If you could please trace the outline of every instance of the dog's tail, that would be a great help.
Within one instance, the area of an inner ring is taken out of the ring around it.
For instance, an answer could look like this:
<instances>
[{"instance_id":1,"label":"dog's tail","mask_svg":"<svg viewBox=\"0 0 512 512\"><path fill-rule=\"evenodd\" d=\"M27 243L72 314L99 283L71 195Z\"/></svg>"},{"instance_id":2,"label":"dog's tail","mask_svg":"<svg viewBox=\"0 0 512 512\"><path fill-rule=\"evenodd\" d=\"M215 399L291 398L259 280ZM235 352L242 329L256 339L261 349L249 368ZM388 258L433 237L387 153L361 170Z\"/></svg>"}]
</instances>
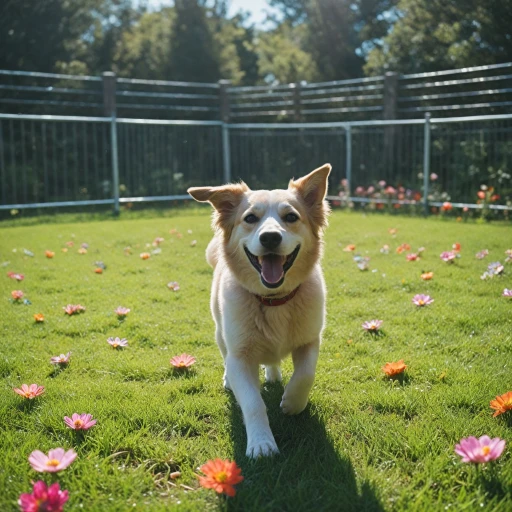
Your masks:
<instances>
[{"instance_id":1,"label":"dog's tail","mask_svg":"<svg viewBox=\"0 0 512 512\"><path fill-rule=\"evenodd\" d=\"M214 236L208 245L206 251L206 259L209 265L213 268L215 268L217 264L219 258L218 253L220 249L220 241L218 236Z\"/></svg>"}]
</instances>

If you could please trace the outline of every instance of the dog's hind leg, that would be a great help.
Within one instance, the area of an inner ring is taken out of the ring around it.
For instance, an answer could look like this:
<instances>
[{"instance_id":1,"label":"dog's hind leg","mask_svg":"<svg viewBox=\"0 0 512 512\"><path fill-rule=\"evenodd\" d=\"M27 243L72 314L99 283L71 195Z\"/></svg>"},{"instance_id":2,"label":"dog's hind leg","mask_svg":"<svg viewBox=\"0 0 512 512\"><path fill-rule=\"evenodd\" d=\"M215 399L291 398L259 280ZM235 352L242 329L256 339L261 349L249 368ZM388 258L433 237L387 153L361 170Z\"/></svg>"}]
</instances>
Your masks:
<instances>
[{"instance_id":1,"label":"dog's hind leg","mask_svg":"<svg viewBox=\"0 0 512 512\"><path fill-rule=\"evenodd\" d=\"M226 364L227 350L222 334L221 330L217 326L216 333L216 341L224 361L224 368L223 385L225 389L230 390L232 389L229 382L226 369Z\"/></svg>"},{"instance_id":2,"label":"dog's hind leg","mask_svg":"<svg viewBox=\"0 0 512 512\"><path fill-rule=\"evenodd\" d=\"M290 380L285 389L282 399L281 408L284 413L292 415L298 414L304 410L308 402L309 393L313 384L319 352L320 339L308 344L295 349L292 353L292 358L294 366L294 372Z\"/></svg>"},{"instance_id":3,"label":"dog's hind leg","mask_svg":"<svg viewBox=\"0 0 512 512\"><path fill-rule=\"evenodd\" d=\"M270 383L271 382L281 382L282 378L281 370L279 365L265 365L265 381Z\"/></svg>"}]
</instances>

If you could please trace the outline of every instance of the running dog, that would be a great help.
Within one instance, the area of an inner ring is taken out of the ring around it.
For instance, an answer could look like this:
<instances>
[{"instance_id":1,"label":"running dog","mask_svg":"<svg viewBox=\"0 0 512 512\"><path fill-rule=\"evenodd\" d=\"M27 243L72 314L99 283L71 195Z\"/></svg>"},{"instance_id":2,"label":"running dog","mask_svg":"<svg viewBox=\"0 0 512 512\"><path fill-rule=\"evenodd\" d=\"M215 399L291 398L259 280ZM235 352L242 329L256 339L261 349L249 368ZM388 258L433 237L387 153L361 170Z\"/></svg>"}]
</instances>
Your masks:
<instances>
[{"instance_id":1,"label":"running dog","mask_svg":"<svg viewBox=\"0 0 512 512\"><path fill-rule=\"evenodd\" d=\"M314 379L325 316L325 284L320 264L322 253L322 238L330 210L325 199L331 166L326 164L302 178L290 181L287 190L250 190L244 182L213 187L194 187L188 189L189 194L198 202L208 202L214 207L213 226L215 234L206 251L207 261L214 269L211 299L211 310L216 326L216 340L224 360L224 386L233 392L242 411L247 433L247 456L253 458L279 453L270 428L265 405L260 393L259 366L264 364L266 382L281 381L280 361L291 353L295 371L285 388L281 403L282 412L290 415L299 414L305 409Z\"/></svg>"}]
</instances>

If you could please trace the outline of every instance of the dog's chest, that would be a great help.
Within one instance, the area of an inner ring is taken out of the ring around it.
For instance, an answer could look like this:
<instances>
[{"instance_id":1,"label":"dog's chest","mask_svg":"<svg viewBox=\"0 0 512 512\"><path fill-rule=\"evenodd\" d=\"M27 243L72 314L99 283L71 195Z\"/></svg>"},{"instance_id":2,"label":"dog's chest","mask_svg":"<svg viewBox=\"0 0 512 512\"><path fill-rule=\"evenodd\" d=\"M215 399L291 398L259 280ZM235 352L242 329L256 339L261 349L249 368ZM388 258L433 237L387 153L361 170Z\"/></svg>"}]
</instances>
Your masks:
<instances>
[{"instance_id":1,"label":"dog's chest","mask_svg":"<svg viewBox=\"0 0 512 512\"><path fill-rule=\"evenodd\" d=\"M268 363L277 362L284 358L295 348L311 341L318 335L318 327L314 321L302 312L293 308L293 306L281 306L271 307L262 305L253 317L255 331L254 342L252 348L261 363Z\"/></svg>"}]
</instances>

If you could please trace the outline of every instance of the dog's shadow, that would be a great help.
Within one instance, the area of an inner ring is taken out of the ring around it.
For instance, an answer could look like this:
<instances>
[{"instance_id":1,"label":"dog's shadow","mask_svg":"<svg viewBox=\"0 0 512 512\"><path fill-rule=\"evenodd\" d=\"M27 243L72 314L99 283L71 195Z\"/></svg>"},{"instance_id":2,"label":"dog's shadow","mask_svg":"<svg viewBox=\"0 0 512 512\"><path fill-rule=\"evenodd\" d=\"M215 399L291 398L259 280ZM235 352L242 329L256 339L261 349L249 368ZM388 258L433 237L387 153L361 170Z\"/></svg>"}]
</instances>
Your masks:
<instances>
[{"instance_id":1,"label":"dog's shadow","mask_svg":"<svg viewBox=\"0 0 512 512\"><path fill-rule=\"evenodd\" d=\"M287 417L280 410L279 406L284 387L280 384L265 384L262 388L262 395L267 406L270 425L280 451L279 455L272 457L263 457L256 460L248 459L245 454L247 440L241 412L234 395L230 393L231 432L234 444L235 459L242 469L245 481L240 485L236 496L226 501L226 510L247 512L280 511L300 512L305 511L376 512L384 510L369 482L363 482L358 489L353 467L350 460L337 452L332 439L316 414L314 406L308 405L305 411L297 416Z\"/></svg>"}]
</instances>

